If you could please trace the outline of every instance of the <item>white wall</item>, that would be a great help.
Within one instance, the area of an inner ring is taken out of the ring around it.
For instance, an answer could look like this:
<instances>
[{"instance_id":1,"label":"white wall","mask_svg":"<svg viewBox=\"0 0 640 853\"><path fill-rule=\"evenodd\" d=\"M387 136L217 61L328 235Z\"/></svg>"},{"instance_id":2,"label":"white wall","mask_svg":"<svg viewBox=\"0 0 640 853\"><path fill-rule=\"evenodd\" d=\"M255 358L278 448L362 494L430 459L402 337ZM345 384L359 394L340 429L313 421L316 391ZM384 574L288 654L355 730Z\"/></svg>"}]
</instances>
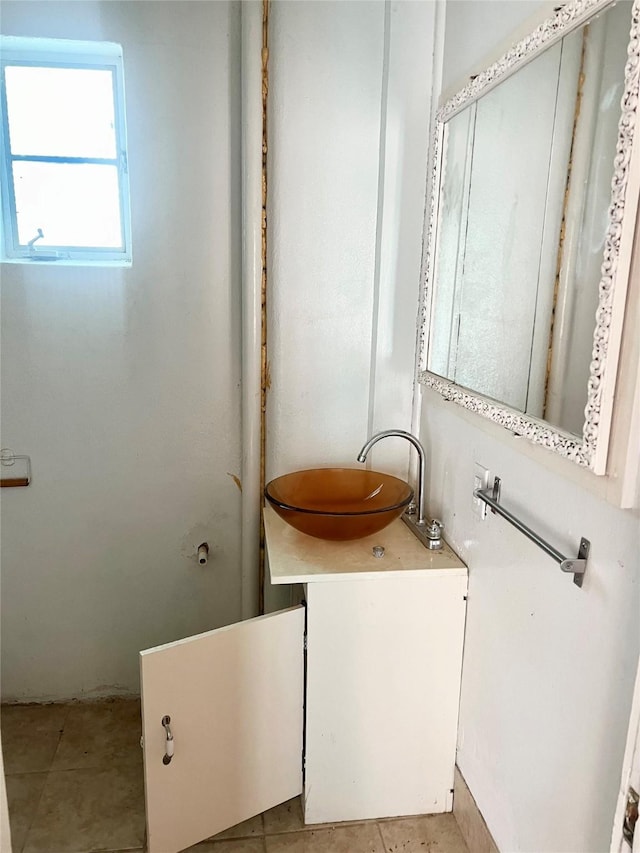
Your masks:
<instances>
[{"instance_id":1,"label":"white wall","mask_svg":"<svg viewBox=\"0 0 640 853\"><path fill-rule=\"evenodd\" d=\"M426 389L423 400L421 436L427 448L429 461L428 508L445 522L447 540L467 564L470 571L457 762L501 851L600 853L608 848L618 787L635 672L640 646L638 615L640 608L638 514L613 508L519 452L515 441L505 444L496 426L495 436L478 427L471 417ZM592 542L584 586L580 590L556 563L499 517L490 513L482 522L472 512L473 471L476 460L502 478L502 502L555 546L569 554L583 535Z\"/></svg>"},{"instance_id":2,"label":"white wall","mask_svg":"<svg viewBox=\"0 0 640 853\"><path fill-rule=\"evenodd\" d=\"M519 449L523 441L424 390L420 433L429 454L429 510L445 520L447 539L469 565L470 581L461 700L458 763L501 851L600 853L608 848L619 781L635 671L640 648L639 513L616 509ZM570 552L584 535L593 546L583 588L579 590L551 559L496 515L479 522L472 512L473 471L476 460L503 479L502 500L556 546ZM472 56L484 56L502 35L502 18L512 18L519 7L529 16L530 4L475 2L472 16L467 14L469 4L448 3L444 63L450 79L464 72Z\"/></svg>"},{"instance_id":3,"label":"white wall","mask_svg":"<svg viewBox=\"0 0 640 853\"><path fill-rule=\"evenodd\" d=\"M354 464L358 451L373 430L410 427L415 336L427 152L433 46L434 3L330 2L276 2L271 5L270 49L269 162L269 355L272 382L268 400L267 477L318 464ZM374 467L407 474L408 444L398 439L382 443L372 452Z\"/></svg>"},{"instance_id":4,"label":"white wall","mask_svg":"<svg viewBox=\"0 0 640 853\"><path fill-rule=\"evenodd\" d=\"M240 494L229 474L240 474L239 193L239 6L222 2L9 2L3 2L2 23L4 34L111 40L124 46L132 203L134 264L131 269L48 268L5 265L2 269L2 445L32 457L33 483L29 488L5 490L2 495L2 688L7 699L56 698L138 691L138 650L236 620L240 613ZM206 539L211 545L209 566L198 567L194 548Z\"/></svg>"},{"instance_id":5,"label":"white wall","mask_svg":"<svg viewBox=\"0 0 640 853\"><path fill-rule=\"evenodd\" d=\"M502 54L517 40L527 34L559 5L555 0L450 0L443 0L446 10L446 18L442 72L442 93L446 99L468 82L468 76L487 66L487 57L491 57L490 62L498 58L493 53L497 47Z\"/></svg>"}]
</instances>

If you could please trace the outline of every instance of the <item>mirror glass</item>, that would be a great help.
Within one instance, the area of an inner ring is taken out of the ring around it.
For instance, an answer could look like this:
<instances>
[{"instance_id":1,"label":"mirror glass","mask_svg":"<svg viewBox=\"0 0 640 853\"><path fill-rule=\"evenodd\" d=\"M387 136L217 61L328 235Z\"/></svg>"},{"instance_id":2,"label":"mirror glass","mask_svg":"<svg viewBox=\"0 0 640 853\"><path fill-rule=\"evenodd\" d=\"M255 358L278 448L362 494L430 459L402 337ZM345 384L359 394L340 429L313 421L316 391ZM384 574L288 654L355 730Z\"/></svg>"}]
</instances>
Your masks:
<instances>
[{"instance_id":1,"label":"mirror glass","mask_svg":"<svg viewBox=\"0 0 640 853\"><path fill-rule=\"evenodd\" d=\"M444 123L430 323L426 369L458 384L575 435L582 435L605 235L608 227L612 180L632 4L623 0L558 41Z\"/></svg>"}]
</instances>

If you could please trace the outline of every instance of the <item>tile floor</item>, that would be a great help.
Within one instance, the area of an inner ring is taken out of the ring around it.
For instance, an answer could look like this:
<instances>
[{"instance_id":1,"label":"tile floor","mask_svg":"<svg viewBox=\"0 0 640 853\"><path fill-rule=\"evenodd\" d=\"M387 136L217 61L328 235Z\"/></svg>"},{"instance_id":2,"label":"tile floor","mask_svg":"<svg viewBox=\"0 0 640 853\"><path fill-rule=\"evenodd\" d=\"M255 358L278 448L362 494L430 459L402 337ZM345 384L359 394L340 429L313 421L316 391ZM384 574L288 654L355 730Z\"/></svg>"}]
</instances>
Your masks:
<instances>
[{"instance_id":1,"label":"tile floor","mask_svg":"<svg viewBox=\"0 0 640 853\"><path fill-rule=\"evenodd\" d=\"M0 719L13 845L13 853L93 853L97 851L144 853L145 829L139 701L117 700L100 702L1 707ZM452 814L304 827L300 799L296 798L189 849L189 853L469 853Z\"/></svg>"}]
</instances>

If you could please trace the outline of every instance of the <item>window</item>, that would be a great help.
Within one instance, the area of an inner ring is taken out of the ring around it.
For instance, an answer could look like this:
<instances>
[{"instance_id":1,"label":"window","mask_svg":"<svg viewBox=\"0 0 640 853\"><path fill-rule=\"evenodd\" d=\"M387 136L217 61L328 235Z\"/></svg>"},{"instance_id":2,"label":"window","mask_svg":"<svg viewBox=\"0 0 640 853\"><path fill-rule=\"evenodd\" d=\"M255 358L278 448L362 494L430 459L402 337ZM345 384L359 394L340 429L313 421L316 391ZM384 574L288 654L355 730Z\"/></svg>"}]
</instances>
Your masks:
<instances>
[{"instance_id":1,"label":"window","mask_svg":"<svg viewBox=\"0 0 640 853\"><path fill-rule=\"evenodd\" d=\"M128 175L125 128L122 50L119 45L107 43L1 37L2 183L2 259L6 261L102 264L130 264L131 246Z\"/></svg>"}]
</instances>

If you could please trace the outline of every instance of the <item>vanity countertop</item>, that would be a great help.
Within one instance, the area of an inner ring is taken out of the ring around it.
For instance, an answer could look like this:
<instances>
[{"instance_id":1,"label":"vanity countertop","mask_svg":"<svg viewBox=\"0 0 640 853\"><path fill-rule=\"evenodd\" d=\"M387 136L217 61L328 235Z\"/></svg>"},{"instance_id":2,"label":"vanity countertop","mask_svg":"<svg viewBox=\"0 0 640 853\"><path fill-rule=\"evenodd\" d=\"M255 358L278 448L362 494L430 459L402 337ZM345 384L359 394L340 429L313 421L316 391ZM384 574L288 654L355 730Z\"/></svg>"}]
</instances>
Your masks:
<instances>
[{"instance_id":1,"label":"vanity countertop","mask_svg":"<svg viewBox=\"0 0 640 853\"><path fill-rule=\"evenodd\" d=\"M423 574L430 576L467 574L467 568L445 542L441 551L431 551L423 546L399 518L380 532L358 540L340 542L321 540L301 533L284 522L268 504L264 509L265 539L272 584L282 584L332 581L365 580L382 577L388 573L397 576ZM375 558L372 548L379 544L386 550L383 557Z\"/></svg>"}]
</instances>

